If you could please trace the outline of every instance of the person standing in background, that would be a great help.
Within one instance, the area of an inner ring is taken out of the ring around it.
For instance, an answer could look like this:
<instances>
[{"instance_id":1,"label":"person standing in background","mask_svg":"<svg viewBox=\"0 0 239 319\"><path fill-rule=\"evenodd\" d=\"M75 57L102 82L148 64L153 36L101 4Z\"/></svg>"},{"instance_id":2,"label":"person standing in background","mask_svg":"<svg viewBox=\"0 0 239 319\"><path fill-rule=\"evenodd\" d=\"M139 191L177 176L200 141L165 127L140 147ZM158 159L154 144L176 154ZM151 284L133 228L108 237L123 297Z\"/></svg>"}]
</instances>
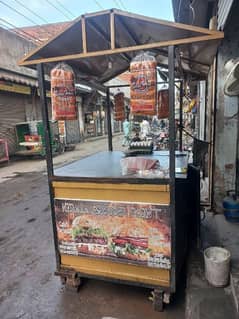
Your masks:
<instances>
[{"instance_id":1,"label":"person standing in background","mask_svg":"<svg viewBox=\"0 0 239 319\"><path fill-rule=\"evenodd\" d=\"M152 126L154 130L155 128L155 131L158 127L158 119L156 115L154 115L152 119Z\"/></svg>"},{"instance_id":2,"label":"person standing in background","mask_svg":"<svg viewBox=\"0 0 239 319\"><path fill-rule=\"evenodd\" d=\"M146 137L150 132L150 125L148 121L146 120L148 119L144 119L141 124L140 127L141 135L142 139L145 139Z\"/></svg>"},{"instance_id":3,"label":"person standing in background","mask_svg":"<svg viewBox=\"0 0 239 319\"><path fill-rule=\"evenodd\" d=\"M122 146L125 146L129 144L130 140L130 123L127 118L126 118L123 123L123 129L124 137L123 139Z\"/></svg>"}]
</instances>

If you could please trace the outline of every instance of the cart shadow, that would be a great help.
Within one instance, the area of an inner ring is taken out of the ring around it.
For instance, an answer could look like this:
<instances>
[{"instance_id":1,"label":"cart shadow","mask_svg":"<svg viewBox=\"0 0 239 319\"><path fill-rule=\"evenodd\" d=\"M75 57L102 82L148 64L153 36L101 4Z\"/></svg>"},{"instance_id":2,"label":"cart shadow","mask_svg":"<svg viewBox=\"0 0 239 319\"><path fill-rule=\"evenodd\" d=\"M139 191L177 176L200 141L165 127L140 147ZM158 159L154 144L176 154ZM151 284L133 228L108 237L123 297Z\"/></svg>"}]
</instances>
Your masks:
<instances>
[{"instance_id":1,"label":"cart shadow","mask_svg":"<svg viewBox=\"0 0 239 319\"><path fill-rule=\"evenodd\" d=\"M160 318L175 318L179 319L184 318L185 279L182 275L177 292L172 298L170 304L166 305L163 313L154 312L152 302L150 299L152 290L147 288L135 286L131 286L119 283L114 283L92 279L83 279L78 293L64 289L62 296L62 306L65 310L70 307L71 309L74 307L77 314L77 309L80 309L81 313L87 313L87 318L98 318L110 316L114 318L122 319L140 319L149 318L153 319ZM84 317L79 316L79 319L84 318Z\"/></svg>"}]
</instances>

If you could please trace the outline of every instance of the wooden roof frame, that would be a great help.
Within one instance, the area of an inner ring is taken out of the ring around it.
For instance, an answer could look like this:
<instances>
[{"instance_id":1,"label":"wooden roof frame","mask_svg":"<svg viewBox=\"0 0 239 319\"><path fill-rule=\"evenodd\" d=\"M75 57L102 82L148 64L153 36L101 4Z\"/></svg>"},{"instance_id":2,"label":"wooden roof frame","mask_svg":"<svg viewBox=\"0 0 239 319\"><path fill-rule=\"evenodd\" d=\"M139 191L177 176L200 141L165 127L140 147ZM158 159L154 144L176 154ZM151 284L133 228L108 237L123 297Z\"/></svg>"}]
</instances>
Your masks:
<instances>
[{"instance_id":1,"label":"wooden roof frame","mask_svg":"<svg viewBox=\"0 0 239 319\"><path fill-rule=\"evenodd\" d=\"M152 18L136 14L132 14L118 9L112 9L83 15L75 20L72 24L45 43L33 50L17 63L19 66L26 66L35 65L41 63L45 63L75 60L83 58L94 57L106 55L119 54L135 51L172 46L191 44L197 42L216 40L220 40L224 37L224 33L222 32L185 24L172 22L154 18ZM186 31L201 33L202 35L166 41L156 42L139 45L135 45L128 47L124 47L116 48L115 41L116 43L115 34L115 26L114 22L115 14L118 14L122 16L138 19L145 21L154 23L165 26L172 27ZM29 59L52 41L56 39L75 24L79 22L81 20L82 38L82 44L83 52L74 54L29 60ZM110 49L89 52L87 49L87 42L85 20L90 17L100 16L98 15L110 14Z\"/></svg>"}]
</instances>

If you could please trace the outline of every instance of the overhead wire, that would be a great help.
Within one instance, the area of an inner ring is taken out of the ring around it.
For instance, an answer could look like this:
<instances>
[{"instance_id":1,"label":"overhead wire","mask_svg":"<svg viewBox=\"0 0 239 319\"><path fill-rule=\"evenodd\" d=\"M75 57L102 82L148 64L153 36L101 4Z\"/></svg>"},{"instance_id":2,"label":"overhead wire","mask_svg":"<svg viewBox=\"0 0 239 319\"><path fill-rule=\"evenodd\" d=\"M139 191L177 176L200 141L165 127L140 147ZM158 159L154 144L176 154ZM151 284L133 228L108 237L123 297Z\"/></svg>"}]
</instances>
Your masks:
<instances>
[{"instance_id":1,"label":"overhead wire","mask_svg":"<svg viewBox=\"0 0 239 319\"><path fill-rule=\"evenodd\" d=\"M67 8L58 0L55 0L60 6L74 18L77 16L74 14Z\"/></svg>"},{"instance_id":2,"label":"overhead wire","mask_svg":"<svg viewBox=\"0 0 239 319\"><path fill-rule=\"evenodd\" d=\"M104 10L104 7L96 0L94 0L94 1L99 8L103 10Z\"/></svg>"},{"instance_id":3,"label":"overhead wire","mask_svg":"<svg viewBox=\"0 0 239 319\"><path fill-rule=\"evenodd\" d=\"M128 10L127 9L122 0L118 0L124 10Z\"/></svg>"},{"instance_id":4,"label":"overhead wire","mask_svg":"<svg viewBox=\"0 0 239 319\"><path fill-rule=\"evenodd\" d=\"M23 17L30 22L34 24L34 26L36 26L43 30L47 33L51 38L52 34L52 33L49 32L46 28L47 27L41 26L37 23L37 22L32 19L28 17L24 14L11 6L5 3L4 1L0 0L0 4L1 3L19 15ZM15 1L17 0L13 0Z\"/></svg>"},{"instance_id":5,"label":"overhead wire","mask_svg":"<svg viewBox=\"0 0 239 319\"><path fill-rule=\"evenodd\" d=\"M72 20L72 18L68 16L65 12L60 9L54 4L49 0L44 0L54 8L56 9L54 10L56 10L66 17L67 19Z\"/></svg>"},{"instance_id":6,"label":"overhead wire","mask_svg":"<svg viewBox=\"0 0 239 319\"><path fill-rule=\"evenodd\" d=\"M7 19L0 18L1 21L6 24L13 28L13 29L10 29L9 27L6 28L9 28L12 32L17 31L19 33L24 34L29 38L33 39L32 40L41 42L42 41L37 38L31 35L31 34L24 31L20 28L6 20ZM18 31L16 30L19 30L19 32Z\"/></svg>"},{"instance_id":7,"label":"overhead wire","mask_svg":"<svg viewBox=\"0 0 239 319\"><path fill-rule=\"evenodd\" d=\"M4 24L5 22L5 26L6 24L8 25L12 28L14 29L10 29L7 25L7 28L13 32L17 31L17 32L17 33L24 34L26 35L28 39L29 39L29 38L35 42L35 41L40 42L42 41L36 38L32 35L31 34L24 31L20 28L8 21L2 18L0 18L1 22L2 20ZM20 30L18 31L16 30Z\"/></svg>"},{"instance_id":8,"label":"overhead wire","mask_svg":"<svg viewBox=\"0 0 239 319\"><path fill-rule=\"evenodd\" d=\"M48 23L50 22L48 21L44 18L39 15L32 10L26 6L20 1L18 0L13 0L20 5L22 7L31 13L45 23L49 24Z\"/></svg>"},{"instance_id":9,"label":"overhead wire","mask_svg":"<svg viewBox=\"0 0 239 319\"><path fill-rule=\"evenodd\" d=\"M38 42L36 43L43 42L30 34L24 31L20 28L16 26L8 21L2 18L0 18L0 20L4 23L7 30L9 31L17 34L28 40L30 40L34 42L34 43ZM7 26L5 25L9 25L11 28L10 28ZM14 29L11 29L12 27ZM24 36L25 34L25 38Z\"/></svg>"},{"instance_id":10,"label":"overhead wire","mask_svg":"<svg viewBox=\"0 0 239 319\"><path fill-rule=\"evenodd\" d=\"M9 30L11 29L2 23L0 23L0 27L4 29L5 30L11 31Z\"/></svg>"},{"instance_id":11,"label":"overhead wire","mask_svg":"<svg viewBox=\"0 0 239 319\"><path fill-rule=\"evenodd\" d=\"M120 4L117 0L113 0L114 4L115 2L116 8L117 6L120 10L121 9L121 5Z\"/></svg>"},{"instance_id":12,"label":"overhead wire","mask_svg":"<svg viewBox=\"0 0 239 319\"><path fill-rule=\"evenodd\" d=\"M9 8L11 10L22 16L27 20L34 24L34 25L38 24L36 22L22 13L11 6L5 3L4 1L0 0L0 4L1 3L5 6Z\"/></svg>"}]
</instances>

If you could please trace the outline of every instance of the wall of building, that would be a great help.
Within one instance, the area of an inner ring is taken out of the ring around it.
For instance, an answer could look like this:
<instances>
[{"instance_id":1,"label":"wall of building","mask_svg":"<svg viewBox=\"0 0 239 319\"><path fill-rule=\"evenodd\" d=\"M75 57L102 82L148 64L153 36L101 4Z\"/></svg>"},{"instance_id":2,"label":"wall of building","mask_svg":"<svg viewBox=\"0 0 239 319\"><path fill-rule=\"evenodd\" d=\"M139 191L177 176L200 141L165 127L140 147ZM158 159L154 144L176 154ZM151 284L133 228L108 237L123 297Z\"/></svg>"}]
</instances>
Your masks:
<instances>
[{"instance_id":1,"label":"wall of building","mask_svg":"<svg viewBox=\"0 0 239 319\"><path fill-rule=\"evenodd\" d=\"M1 51L0 68L2 68L33 77L36 77L36 71L28 68L17 66L17 62L33 49L36 47L34 44L13 33L1 28L0 29L0 43Z\"/></svg>"},{"instance_id":2,"label":"wall of building","mask_svg":"<svg viewBox=\"0 0 239 319\"><path fill-rule=\"evenodd\" d=\"M215 141L214 178L214 206L217 211L222 211L222 201L226 191L235 188L235 165L236 149L237 123L238 101L238 97L231 97L224 95L223 88L227 74L224 67L225 63L230 59L239 57L239 40L238 36L239 28L239 21L238 17L239 7L239 2L235 1L234 6L233 4L231 15L224 30L225 34L225 37L219 49L217 65L217 84L216 107Z\"/></svg>"}]
</instances>

